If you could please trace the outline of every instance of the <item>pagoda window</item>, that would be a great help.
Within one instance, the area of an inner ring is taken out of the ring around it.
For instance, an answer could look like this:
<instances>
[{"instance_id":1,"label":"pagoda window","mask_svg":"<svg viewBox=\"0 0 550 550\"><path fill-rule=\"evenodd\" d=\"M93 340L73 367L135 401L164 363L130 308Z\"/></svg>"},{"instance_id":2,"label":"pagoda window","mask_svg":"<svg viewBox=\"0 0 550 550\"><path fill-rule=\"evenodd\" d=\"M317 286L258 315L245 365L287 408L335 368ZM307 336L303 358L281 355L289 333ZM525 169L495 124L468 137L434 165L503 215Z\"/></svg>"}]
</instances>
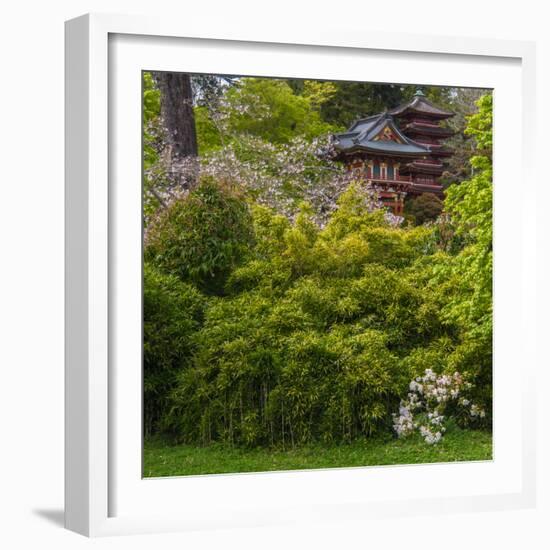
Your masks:
<instances>
[{"instance_id":1,"label":"pagoda window","mask_svg":"<svg viewBox=\"0 0 550 550\"><path fill-rule=\"evenodd\" d=\"M380 179L380 166L378 162L374 162L373 165L373 178L378 179Z\"/></svg>"},{"instance_id":2,"label":"pagoda window","mask_svg":"<svg viewBox=\"0 0 550 550\"><path fill-rule=\"evenodd\" d=\"M392 163L389 163L387 169L387 178L391 180L395 179L394 176L394 167Z\"/></svg>"}]
</instances>

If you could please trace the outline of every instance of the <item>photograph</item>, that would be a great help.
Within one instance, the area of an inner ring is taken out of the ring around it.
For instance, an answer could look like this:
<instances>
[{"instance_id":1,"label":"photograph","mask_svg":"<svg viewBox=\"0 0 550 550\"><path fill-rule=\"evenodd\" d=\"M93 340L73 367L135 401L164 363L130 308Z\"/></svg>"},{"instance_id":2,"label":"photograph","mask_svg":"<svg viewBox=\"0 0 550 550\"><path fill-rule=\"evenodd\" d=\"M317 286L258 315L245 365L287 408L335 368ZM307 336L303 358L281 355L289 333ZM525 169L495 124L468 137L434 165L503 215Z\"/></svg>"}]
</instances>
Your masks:
<instances>
[{"instance_id":1,"label":"photograph","mask_svg":"<svg viewBox=\"0 0 550 550\"><path fill-rule=\"evenodd\" d=\"M144 478L479 461L493 460L493 184L492 179L493 89L416 84L142 71L142 183L143 441L142 474Z\"/></svg>"},{"instance_id":2,"label":"photograph","mask_svg":"<svg viewBox=\"0 0 550 550\"><path fill-rule=\"evenodd\" d=\"M245 0L194 2L116 0L5 3L3 13L3 192L2 346L3 387L2 549L147 550L154 544L165 550L371 550L550 550L550 411L543 393L550 385L547 344L550 327L550 187L544 166L550 121L550 37L544 3L454 2L452 11L434 0L392 2L281 0L269 5Z\"/></svg>"}]
</instances>

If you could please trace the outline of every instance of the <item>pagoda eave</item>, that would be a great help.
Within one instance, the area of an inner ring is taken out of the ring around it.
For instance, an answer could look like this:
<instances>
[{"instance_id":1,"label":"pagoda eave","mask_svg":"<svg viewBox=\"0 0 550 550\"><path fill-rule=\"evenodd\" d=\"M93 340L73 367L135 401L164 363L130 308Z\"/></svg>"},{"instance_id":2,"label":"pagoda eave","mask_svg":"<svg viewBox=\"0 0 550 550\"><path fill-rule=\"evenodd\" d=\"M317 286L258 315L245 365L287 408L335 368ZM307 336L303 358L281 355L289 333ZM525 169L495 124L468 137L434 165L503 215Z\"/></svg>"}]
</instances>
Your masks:
<instances>
[{"instance_id":1,"label":"pagoda eave","mask_svg":"<svg viewBox=\"0 0 550 550\"><path fill-rule=\"evenodd\" d=\"M454 154L454 150L452 149L432 149L431 152L431 156L434 157L450 157Z\"/></svg>"},{"instance_id":2,"label":"pagoda eave","mask_svg":"<svg viewBox=\"0 0 550 550\"><path fill-rule=\"evenodd\" d=\"M444 191L442 186L438 184L430 184L412 183L408 191L412 195L420 195L424 193L432 193L440 197L444 197Z\"/></svg>"},{"instance_id":3,"label":"pagoda eave","mask_svg":"<svg viewBox=\"0 0 550 550\"><path fill-rule=\"evenodd\" d=\"M362 146L358 146L353 148L338 152L335 158L338 160L348 160L353 157L362 156L362 157L373 156L390 157L394 159L404 159L408 160L421 158L427 154L427 152L413 152L415 153L400 151L385 151L378 149L373 149Z\"/></svg>"}]
</instances>

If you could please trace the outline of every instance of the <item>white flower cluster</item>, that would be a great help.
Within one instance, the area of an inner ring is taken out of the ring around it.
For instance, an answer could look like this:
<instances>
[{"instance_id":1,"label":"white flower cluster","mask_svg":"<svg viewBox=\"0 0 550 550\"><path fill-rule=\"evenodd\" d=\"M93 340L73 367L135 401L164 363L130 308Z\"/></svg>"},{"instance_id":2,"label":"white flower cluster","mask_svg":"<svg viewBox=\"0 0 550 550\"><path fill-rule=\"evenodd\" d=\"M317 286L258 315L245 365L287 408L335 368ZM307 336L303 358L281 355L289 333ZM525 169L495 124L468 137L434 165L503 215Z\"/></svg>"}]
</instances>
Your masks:
<instances>
[{"instance_id":1,"label":"white flower cluster","mask_svg":"<svg viewBox=\"0 0 550 550\"><path fill-rule=\"evenodd\" d=\"M473 417L485 418L485 411L477 405L473 404L470 410L470 415Z\"/></svg>"},{"instance_id":2,"label":"white flower cluster","mask_svg":"<svg viewBox=\"0 0 550 550\"><path fill-rule=\"evenodd\" d=\"M428 427L421 425L419 429L421 434L425 441L429 444L435 444L441 440L443 434L444 428L442 428L438 431L432 432Z\"/></svg>"},{"instance_id":3,"label":"white flower cluster","mask_svg":"<svg viewBox=\"0 0 550 550\"><path fill-rule=\"evenodd\" d=\"M423 375L410 382L407 398L401 401L398 414L393 414L393 426L398 437L403 437L418 431L428 445L438 443L442 438L445 431L445 417L444 413L446 405L454 401L460 406L468 409L470 416L481 418L485 417L485 411L477 405L472 404L470 400L460 396L463 391L471 388L471 384L463 380L462 376L457 371L452 375L438 375L431 369L426 369Z\"/></svg>"}]
</instances>

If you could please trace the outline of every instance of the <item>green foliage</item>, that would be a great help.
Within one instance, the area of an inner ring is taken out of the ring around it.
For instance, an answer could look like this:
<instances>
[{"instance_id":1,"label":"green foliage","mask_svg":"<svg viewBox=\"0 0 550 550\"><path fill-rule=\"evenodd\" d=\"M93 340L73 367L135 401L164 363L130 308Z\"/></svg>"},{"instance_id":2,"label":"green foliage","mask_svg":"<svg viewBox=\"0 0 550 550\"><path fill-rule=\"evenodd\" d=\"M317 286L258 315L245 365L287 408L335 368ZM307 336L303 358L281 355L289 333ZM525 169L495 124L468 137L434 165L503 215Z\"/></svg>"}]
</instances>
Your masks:
<instances>
[{"instance_id":1,"label":"green foliage","mask_svg":"<svg viewBox=\"0 0 550 550\"><path fill-rule=\"evenodd\" d=\"M143 72L143 109L144 149L143 153L144 157L144 167L146 170L158 161L158 128L160 113L160 92L156 87L151 73L147 72Z\"/></svg>"},{"instance_id":2,"label":"green foliage","mask_svg":"<svg viewBox=\"0 0 550 550\"><path fill-rule=\"evenodd\" d=\"M454 231L463 243L462 248L455 255L440 255L434 263L434 278L431 286L436 286L441 297L441 317L447 324L456 326L460 333L460 343L449 360L471 373L478 396L487 410L491 411L492 357L492 329L493 325L492 306L493 256L492 237L492 166L490 158L492 139L492 95L486 95L479 100L479 113L471 117L466 131L475 135L479 153L470 160L475 172L471 179L452 186L448 189L444 207L453 220Z\"/></svg>"},{"instance_id":3,"label":"green foliage","mask_svg":"<svg viewBox=\"0 0 550 550\"><path fill-rule=\"evenodd\" d=\"M411 220L415 225L421 225L426 222L436 220L442 212L443 208L443 201L434 194L432 193L424 193L416 198L407 201L405 205L405 214L406 218Z\"/></svg>"},{"instance_id":4,"label":"green foliage","mask_svg":"<svg viewBox=\"0 0 550 550\"><path fill-rule=\"evenodd\" d=\"M204 106L194 106L194 112L199 154L203 154L209 151L215 150L223 145L223 141L221 133L209 113L208 107Z\"/></svg>"},{"instance_id":5,"label":"green foliage","mask_svg":"<svg viewBox=\"0 0 550 550\"><path fill-rule=\"evenodd\" d=\"M329 133L334 129L330 125L322 121L317 106L323 102L330 92L323 87L311 88L306 96L295 95L289 85L283 80L259 78L243 78L234 86L227 91L225 113L227 117L227 130L229 135L248 135L258 137L274 144L289 143L294 137L304 137L308 139Z\"/></svg>"},{"instance_id":6,"label":"green foliage","mask_svg":"<svg viewBox=\"0 0 550 550\"><path fill-rule=\"evenodd\" d=\"M429 368L438 373L458 371L475 386L471 395L491 410L492 326L492 249L491 98L481 98L479 114L470 118L467 132L477 140L479 154L472 159L473 178L448 189L444 214L436 223L421 225L441 213L441 202L427 195L408 206L418 226L394 227L382 209L374 209L360 185L352 183L320 225L310 204L302 203L292 220L256 203L264 184L268 193L286 191L294 206L307 195L299 195L295 175L301 169L303 188L320 189L310 172L310 159L292 163L294 151L313 137L330 131L348 113L384 99L384 106L400 103L412 90L407 87L363 88L364 97L351 106L345 99L360 83L302 83L299 87L283 80L244 78L223 92L216 117L205 102L194 107L201 149L222 167L214 177L203 177L196 188L174 200L149 220L144 254L147 263L145 277L146 416L149 430L164 431L184 443L283 447L349 441L391 431L391 416L407 391L409 381ZM154 142L154 124L158 119L158 96L152 82L145 79L146 111ZM425 93L450 98L448 89L429 89Z\"/></svg>"},{"instance_id":7,"label":"green foliage","mask_svg":"<svg viewBox=\"0 0 550 550\"><path fill-rule=\"evenodd\" d=\"M403 268L412 264L427 247L432 231L424 227L406 229L389 226L385 219L383 210L370 211L361 194L358 186L352 184L339 200L339 208L331 218L322 235L321 241L326 251L326 256L318 267L322 272L331 265L330 258L331 253L336 253L339 261L339 267L350 263L353 258L359 258L363 256L366 261L379 264L391 268Z\"/></svg>"},{"instance_id":8,"label":"green foliage","mask_svg":"<svg viewBox=\"0 0 550 550\"><path fill-rule=\"evenodd\" d=\"M144 254L146 260L151 262L167 273L175 275L182 280L194 283L205 292L214 294L221 293L227 277L246 252L253 241L252 220L249 207L238 192L227 184L216 182L211 178L203 178L199 184L193 191L174 201L151 222L148 230Z\"/></svg>"},{"instance_id":9,"label":"green foliage","mask_svg":"<svg viewBox=\"0 0 550 550\"><path fill-rule=\"evenodd\" d=\"M493 115L493 98L491 93L483 96L476 102L479 109L477 113L468 117L468 124L464 134L473 136L476 139L478 154L492 158L492 143L493 135L492 131Z\"/></svg>"},{"instance_id":10,"label":"green foliage","mask_svg":"<svg viewBox=\"0 0 550 550\"><path fill-rule=\"evenodd\" d=\"M172 407L164 425L179 441L204 444L214 441L247 445L299 445L314 441L347 441L390 428L391 416L418 365L407 361L408 354L450 332L440 322L436 300L419 285L409 271L429 240L428 228L396 229L389 227L379 213L364 211L356 189L352 188L341 198L340 208L323 231L312 222L306 205L293 224L262 208L255 209L256 246L241 266L233 270L226 284L226 296L212 300L206 314L203 328L196 335L197 350L191 367L180 373L177 386L172 396Z\"/></svg>"},{"instance_id":11,"label":"green foliage","mask_svg":"<svg viewBox=\"0 0 550 550\"><path fill-rule=\"evenodd\" d=\"M347 128L355 119L377 113L400 104L414 93L414 89L395 85L384 85L361 82L349 82L342 81L334 83L336 91L321 107L321 113L323 120L336 125Z\"/></svg>"},{"instance_id":12,"label":"green foliage","mask_svg":"<svg viewBox=\"0 0 550 550\"><path fill-rule=\"evenodd\" d=\"M205 301L198 291L189 285L181 282L174 276L162 274L146 262L144 266L143 303L144 320L143 331L144 391L146 434L157 430L160 419L166 414L169 395L174 386L177 373L189 363L193 348L192 335L201 325Z\"/></svg>"},{"instance_id":13,"label":"green foliage","mask_svg":"<svg viewBox=\"0 0 550 550\"><path fill-rule=\"evenodd\" d=\"M411 85L383 84L360 82L339 81L330 83L335 88L322 103L320 108L322 119L332 124L347 128L356 119L378 113L395 107L411 99L418 87ZM444 107L448 105L450 97L449 88L430 86L423 86L423 91L428 98L435 103ZM291 86L299 93L306 94L307 90L305 84L301 84L297 81L290 81Z\"/></svg>"},{"instance_id":14,"label":"green foliage","mask_svg":"<svg viewBox=\"0 0 550 550\"><path fill-rule=\"evenodd\" d=\"M301 95L309 100L310 104L316 109L319 109L337 93L337 85L333 82L327 81L305 80L301 91Z\"/></svg>"},{"instance_id":15,"label":"green foliage","mask_svg":"<svg viewBox=\"0 0 550 550\"><path fill-rule=\"evenodd\" d=\"M457 234L465 240L466 246L448 264L448 268L442 268L449 285L455 288L455 299L451 300L445 311L449 319L460 323L472 334L490 338L492 330L492 165L489 156L477 155L472 158L471 163L475 171L474 176L469 180L448 188L445 204L446 210L454 218ZM480 113L471 117L467 131L475 134L481 153L492 144L492 95L481 97L479 103Z\"/></svg>"},{"instance_id":16,"label":"green foliage","mask_svg":"<svg viewBox=\"0 0 550 550\"><path fill-rule=\"evenodd\" d=\"M174 395L174 406L167 425L177 433L181 441L206 443L214 440L251 445L276 443L294 445L313 440L351 439L361 434L369 434L385 422L405 381L400 379L397 357L386 347L386 336L380 331L360 327L322 330L323 318L306 311L308 305L295 302L293 294L276 302L257 294L246 294L209 308L204 328L198 336L200 351L195 357L194 367L181 373L179 386Z\"/></svg>"}]
</instances>

